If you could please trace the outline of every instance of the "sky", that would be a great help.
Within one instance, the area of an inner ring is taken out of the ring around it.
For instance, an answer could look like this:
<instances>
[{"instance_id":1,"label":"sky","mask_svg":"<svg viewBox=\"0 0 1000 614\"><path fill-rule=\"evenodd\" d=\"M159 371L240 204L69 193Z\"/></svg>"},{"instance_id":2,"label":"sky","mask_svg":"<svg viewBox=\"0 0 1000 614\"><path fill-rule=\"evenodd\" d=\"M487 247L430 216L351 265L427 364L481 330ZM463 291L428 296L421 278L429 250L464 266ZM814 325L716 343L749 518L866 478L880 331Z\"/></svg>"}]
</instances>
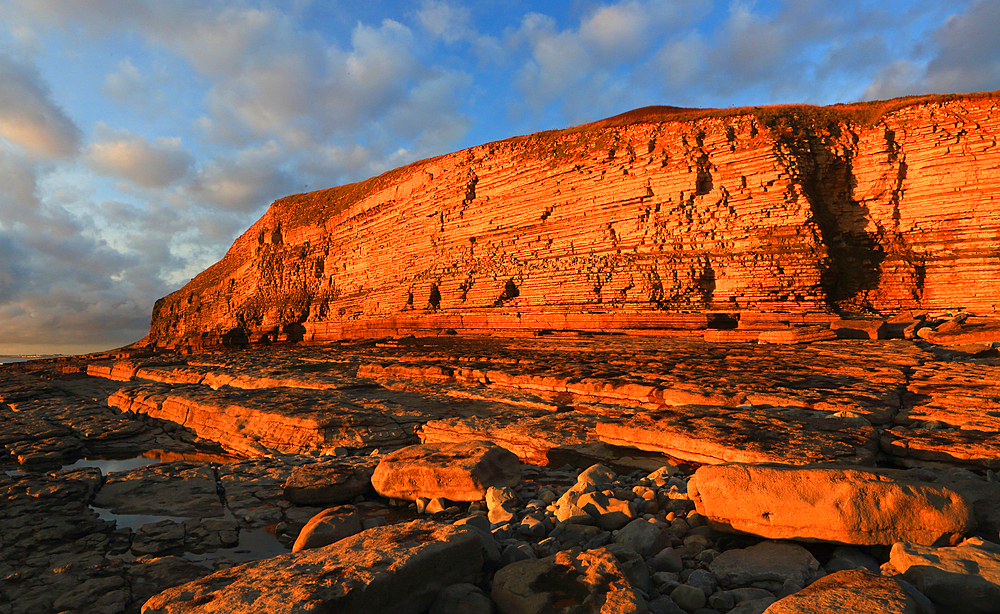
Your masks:
<instances>
[{"instance_id":1,"label":"sky","mask_svg":"<svg viewBox=\"0 0 1000 614\"><path fill-rule=\"evenodd\" d=\"M508 137L589 122L651 104L709 108L788 103L830 104L926 93L959 93L1000 89L1000 7L998 0L794 0L780 1L640 0L599 1L437 0L395 1L289 0L0 0L0 354L80 353L121 347L146 335L153 304L223 256L232 243L279 197L361 180L409 162Z\"/></svg>"}]
</instances>

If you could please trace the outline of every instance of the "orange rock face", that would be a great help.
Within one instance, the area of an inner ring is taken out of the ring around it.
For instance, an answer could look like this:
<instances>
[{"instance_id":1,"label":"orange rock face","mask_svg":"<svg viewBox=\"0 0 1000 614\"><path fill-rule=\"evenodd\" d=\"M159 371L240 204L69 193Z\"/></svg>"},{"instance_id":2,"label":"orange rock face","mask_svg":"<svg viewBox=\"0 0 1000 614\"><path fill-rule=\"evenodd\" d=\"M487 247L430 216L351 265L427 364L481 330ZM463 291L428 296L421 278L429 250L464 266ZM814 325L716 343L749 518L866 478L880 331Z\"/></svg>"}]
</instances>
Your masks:
<instances>
[{"instance_id":1,"label":"orange rock face","mask_svg":"<svg viewBox=\"0 0 1000 614\"><path fill-rule=\"evenodd\" d=\"M865 105L742 110L679 114L653 108L576 128L510 139L411 164L364 182L281 199L237 241L222 260L155 305L148 343L163 347L239 344L264 338L319 340L453 329L472 332L512 329L671 330L683 335L712 324L711 317L690 312L958 309L994 313L998 304L1000 196L1000 115L995 94L895 101L864 118Z\"/></svg>"}]
</instances>

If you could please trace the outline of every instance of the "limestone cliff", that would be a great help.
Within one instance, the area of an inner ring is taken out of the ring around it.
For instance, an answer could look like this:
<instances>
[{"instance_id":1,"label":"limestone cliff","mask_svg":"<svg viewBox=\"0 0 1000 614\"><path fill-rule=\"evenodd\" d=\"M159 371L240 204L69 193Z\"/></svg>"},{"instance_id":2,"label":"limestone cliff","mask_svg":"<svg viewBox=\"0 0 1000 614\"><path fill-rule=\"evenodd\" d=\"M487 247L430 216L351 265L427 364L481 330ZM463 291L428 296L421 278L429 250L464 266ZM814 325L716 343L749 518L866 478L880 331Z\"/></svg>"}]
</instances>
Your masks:
<instances>
[{"instance_id":1,"label":"limestone cliff","mask_svg":"<svg viewBox=\"0 0 1000 614\"><path fill-rule=\"evenodd\" d=\"M658 107L642 109L589 125L513 138L414 163L363 182L280 199L236 242L222 260L155 305L147 343L165 347L280 338L315 340L382 335L430 328L483 331L499 329L622 329L703 327L713 314L747 311L832 311L891 312L903 309L957 309L993 313L1000 305L1000 148L1000 92L821 107L799 106L710 111Z\"/></svg>"}]
</instances>

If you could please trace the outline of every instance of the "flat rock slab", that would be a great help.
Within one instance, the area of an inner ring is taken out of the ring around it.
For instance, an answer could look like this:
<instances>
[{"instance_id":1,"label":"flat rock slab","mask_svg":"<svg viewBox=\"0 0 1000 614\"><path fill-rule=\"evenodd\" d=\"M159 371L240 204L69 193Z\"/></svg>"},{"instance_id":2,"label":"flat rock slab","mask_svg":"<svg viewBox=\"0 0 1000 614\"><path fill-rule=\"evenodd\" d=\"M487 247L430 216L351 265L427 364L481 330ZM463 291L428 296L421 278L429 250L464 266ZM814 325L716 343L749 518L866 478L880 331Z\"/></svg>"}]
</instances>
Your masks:
<instances>
[{"instance_id":1,"label":"flat rock slab","mask_svg":"<svg viewBox=\"0 0 1000 614\"><path fill-rule=\"evenodd\" d=\"M709 566L710 571L718 577L721 584L726 587L747 586L755 582L774 582L782 584L788 581L802 587L820 571L820 565L810 552L798 544L783 542L762 542L748 548L727 550L718 555Z\"/></svg>"},{"instance_id":2,"label":"flat rock slab","mask_svg":"<svg viewBox=\"0 0 1000 614\"><path fill-rule=\"evenodd\" d=\"M284 484L283 491L286 499L300 505L322 505L348 502L369 490L375 462L371 457L355 457L350 459L334 460L294 468Z\"/></svg>"},{"instance_id":3,"label":"flat rock slab","mask_svg":"<svg viewBox=\"0 0 1000 614\"><path fill-rule=\"evenodd\" d=\"M876 430L862 421L845 420L833 417L816 417L810 414L772 410L687 405L642 413L616 421L602 422L596 425L597 435L604 443L659 452L682 460L710 464L733 462L805 464L824 462L841 462L873 465L877 445Z\"/></svg>"},{"instance_id":4,"label":"flat rock slab","mask_svg":"<svg viewBox=\"0 0 1000 614\"><path fill-rule=\"evenodd\" d=\"M542 559L526 559L507 565L497 572L493 581L492 596L500 614L544 614L552 612L596 612L622 614L646 614L646 604L623 572L613 554L602 548L584 551L566 550Z\"/></svg>"},{"instance_id":5,"label":"flat rock slab","mask_svg":"<svg viewBox=\"0 0 1000 614\"><path fill-rule=\"evenodd\" d=\"M817 326L811 326L807 327L799 327L786 329L772 330L761 332L758 338L758 343L788 344L809 343L819 341L825 341L832 340L837 338L837 333L829 327Z\"/></svg>"},{"instance_id":6,"label":"flat rock slab","mask_svg":"<svg viewBox=\"0 0 1000 614\"><path fill-rule=\"evenodd\" d=\"M440 591L449 585L473 581L483 565L482 542L474 530L424 521L373 528L330 545L240 565L165 591L151 598L142 608L142 614L202 614L232 612L267 612L271 614L316 614L320 612L334 612L346 614L417 614L427 611Z\"/></svg>"},{"instance_id":7,"label":"flat rock slab","mask_svg":"<svg viewBox=\"0 0 1000 614\"><path fill-rule=\"evenodd\" d=\"M420 497L433 498L440 497L453 501L482 501L489 487L515 486L520 480L520 467L518 457L507 450L488 441L473 441L465 443L422 444L401 449L383 456L372 477L372 483L376 491L383 496L396 499L415 500Z\"/></svg>"},{"instance_id":8,"label":"flat rock slab","mask_svg":"<svg viewBox=\"0 0 1000 614\"><path fill-rule=\"evenodd\" d=\"M419 434L423 443L458 443L477 439L491 441L515 453L522 462L537 465L562 465L555 461L563 452L588 443L597 443L594 429L598 421L598 416L575 411L558 413L549 413L510 411L502 414L431 421L423 426Z\"/></svg>"},{"instance_id":9,"label":"flat rock slab","mask_svg":"<svg viewBox=\"0 0 1000 614\"><path fill-rule=\"evenodd\" d=\"M1000 469L1000 443L995 432L978 430L937 430L915 429L893 429L882 433L880 439L880 448L902 465L917 466L924 464L942 463L953 466Z\"/></svg>"},{"instance_id":10,"label":"flat rock slab","mask_svg":"<svg viewBox=\"0 0 1000 614\"><path fill-rule=\"evenodd\" d=\"M113 472L108 474L105 484L98 492L93 501L94 507L110 509L114 514L140 514L197 518L219 517L224 515L224 509L217 490L215 470L210 466L180 461L150 465L125 472Z\"/></svg>"},{"instance_id":11,"label":"flat rock slab","mask_svg":"<svg viewBox=\"0 0 1000 614\"><path fill-rule=\"evenodd\" d=\"M963 535L975 528L972 506L960 495L940 485L916 480L902 471L857 469L852 467L805 467L733 464L700 467L688 484L688 492L698 512L707 517L712 525L721 530L749 533L775 539L794 539L860 545L888 545L901 541L929 544L957 543Z\"/></svg>"},{"instance_id":12,"label":"flat rock slab","mask_svg":"<svg viewBox=\"0 0 1000 614\"><path fill-rule=\"evenodd\" d=\"M763 614L828 614L834 612L844 612L880 614L935 614L934 609L928 609L929 604L912 590L895 578L880 576L870 572L857 570L836 572L817 580L813 584L774 603L765 610Z\"/></svg>"},{"instance_id":13,"label":"flat rock slab","mask_svg":"<svg viewBox=\"0 0 1000 614\"><path fill-rule=\"evenodd\" d=\"M1000 603L1000 546L976 539L970 539L955 547L936 548L901 542L893 545L890 555L890 563L902 574L902 578L914 585L937 605L940 612L960 612L972 614L996 612Z\"/></svg>"}]
</instances>

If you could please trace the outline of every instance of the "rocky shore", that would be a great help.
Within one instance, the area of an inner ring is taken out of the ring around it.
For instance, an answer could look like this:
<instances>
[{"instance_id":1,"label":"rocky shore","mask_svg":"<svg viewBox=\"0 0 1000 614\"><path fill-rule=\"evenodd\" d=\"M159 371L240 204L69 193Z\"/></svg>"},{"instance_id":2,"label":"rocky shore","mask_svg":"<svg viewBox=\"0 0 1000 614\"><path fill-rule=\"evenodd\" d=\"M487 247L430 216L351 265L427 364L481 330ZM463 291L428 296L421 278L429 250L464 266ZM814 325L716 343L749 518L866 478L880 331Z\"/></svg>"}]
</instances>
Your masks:
<instances>
[{"instance_id":1,"label":"rocky shore","mask_svg":"<svg viewBox=\"0 0 1000 614\"><path fill-rule=\"evenodd\" d=\"M723 341L561 333L516 337L411 337L305 346L283 344L204 354L120 353L19 363L0 366L0 498L0 613L241 612L626 612L726 614L845 611L868 612L995 612L1000 582L1000 487L994 411L1000 410L1000 343L955 337L979 324L964 317L916 318L872 325L876 338L843 338L785 329L788 343Z\"/></svg>"}]
</instances>

